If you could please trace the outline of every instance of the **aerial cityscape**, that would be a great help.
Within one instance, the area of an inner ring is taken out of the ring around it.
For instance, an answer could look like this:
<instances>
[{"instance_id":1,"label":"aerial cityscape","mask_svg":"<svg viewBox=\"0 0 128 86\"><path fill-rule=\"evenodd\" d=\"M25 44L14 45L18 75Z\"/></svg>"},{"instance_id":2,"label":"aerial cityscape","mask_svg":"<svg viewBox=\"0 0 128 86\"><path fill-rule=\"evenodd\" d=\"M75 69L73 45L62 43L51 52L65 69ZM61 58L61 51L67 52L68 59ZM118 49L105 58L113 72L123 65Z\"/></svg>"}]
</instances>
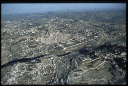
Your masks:
<instances>
[{"instance_id":1,"label":"aerial cityscape","mask_svg":"<svg viewBox=\"0 0 128 86\"><path fill-rule=\"evenodd\" d=\"M85 11L79 12L75 11L71 12L53 12L25 14L6 15L2 16L1 23L1 85L32 85L30 84L38 85L82 85L80 84L86 85L90 85L94 84L99 85L99 84L104 85L108 84L113 85L119 84L123 85L126 84L126 60L127 62L126 55L126 10L107 10L105 11Z\"/></svg>"}]
</instances>

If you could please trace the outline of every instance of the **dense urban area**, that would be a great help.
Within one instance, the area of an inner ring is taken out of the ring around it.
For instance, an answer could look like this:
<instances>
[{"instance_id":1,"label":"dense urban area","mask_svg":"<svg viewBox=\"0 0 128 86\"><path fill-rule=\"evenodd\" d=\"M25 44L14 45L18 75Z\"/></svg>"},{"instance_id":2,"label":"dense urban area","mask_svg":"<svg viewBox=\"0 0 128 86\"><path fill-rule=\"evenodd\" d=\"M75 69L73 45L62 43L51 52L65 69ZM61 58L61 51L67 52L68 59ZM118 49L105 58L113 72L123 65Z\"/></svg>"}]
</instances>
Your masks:
<instances>
[{"instance_id":1,"label":"dense urban area","mask_svg":"<svg viewBox=\"0 0 128 86\"><path fill-rule=\"evenodd\" d=\"M78 84L78 85L82 84L86 85L91 84L126 84L126 25L126 12L121 10L117 11L103 11L71 12L54 12L30 14L8 15L2 17L1 24L1 82L3 85L14 84L21 84L28 85L26 84L47 85L74 85Z\"/></svg>"}]
</instances>

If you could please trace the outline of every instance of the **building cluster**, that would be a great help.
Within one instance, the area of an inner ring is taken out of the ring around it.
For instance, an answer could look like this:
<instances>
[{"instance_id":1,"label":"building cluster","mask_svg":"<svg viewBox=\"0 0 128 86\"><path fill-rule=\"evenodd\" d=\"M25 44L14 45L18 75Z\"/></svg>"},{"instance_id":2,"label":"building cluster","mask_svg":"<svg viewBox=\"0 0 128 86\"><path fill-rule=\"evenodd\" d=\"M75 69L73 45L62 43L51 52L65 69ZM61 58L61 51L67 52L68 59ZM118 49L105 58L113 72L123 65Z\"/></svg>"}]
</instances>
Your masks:
<instances>
[{"instance_id":1,"label":"building cluster","mask_svg":"<svg viewBox=\"0 0 128 86\"><path fill-rule=\"evenodd\" d=\"M2 33L6 32L6 33L15 37L24 38L24 36L26 40L21 42L22 50L23 52L20 53L21 56L25 56L28 54L33 55L33 56L39 53L44 53L48 52L48 50L47 46L56 44L60 45L60 43L66 43L66 42L74 40L79 42L80 43L81 43L89 41L94 40L98 41L96 43L97 45L101 44L104 40L110 39L112 40L117 38L116 36L120 37L122 36L126 36L126 33L122 34L120 33L116 34L116 35L114 38L110 36L106 33L104 29L109 30L115 30L120 27L110 24L95 23L91 23L81 20L76 22L72 19L66 19L55 17L57 18L47 19L48 18L33 20L24 20L24 19L17 21L12 21L2 22ZM9 42L16 42L16 40L21 40L17 38L18 39L9 39ZM29 42L31 43L32 48L28 45L30 45ZM64 46L60 46L63 47L64 49ZM123 25L122 27L124 27ZM25 45L27 46L24 46ZM29 53L30 52L32 53Z\"/></svg>"}]
</instances>

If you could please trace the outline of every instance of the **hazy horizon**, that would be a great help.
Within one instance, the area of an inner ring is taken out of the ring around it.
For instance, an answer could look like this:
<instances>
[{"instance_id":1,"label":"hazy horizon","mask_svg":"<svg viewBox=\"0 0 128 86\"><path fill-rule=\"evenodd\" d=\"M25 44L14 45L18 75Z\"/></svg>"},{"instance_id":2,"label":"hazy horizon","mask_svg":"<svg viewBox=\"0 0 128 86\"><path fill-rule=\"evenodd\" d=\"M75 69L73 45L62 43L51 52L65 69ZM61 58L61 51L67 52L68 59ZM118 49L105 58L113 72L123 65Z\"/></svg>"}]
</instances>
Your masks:
<instances>
[{"instance_id":1,"label":"hazy horizon","mask_svg":"<svg viewBox=\"0 0 128 86\"><path fill-rule=\"evenodd\" d=\"M30 3L32 4L24 3L25 4L21 3L23 4L18 3L12 4L14 3L9 4L11 3L8 4L4 3L5 4L1 4L1 14L4 15L18 14L31 13L38 13L53 12L59 12L63 11L61 12L66 11L68 12L73 11L91 11L106 10L126 10L126 3L40 3L42 4L38 3Z\"/></svg>"}]
</instances>

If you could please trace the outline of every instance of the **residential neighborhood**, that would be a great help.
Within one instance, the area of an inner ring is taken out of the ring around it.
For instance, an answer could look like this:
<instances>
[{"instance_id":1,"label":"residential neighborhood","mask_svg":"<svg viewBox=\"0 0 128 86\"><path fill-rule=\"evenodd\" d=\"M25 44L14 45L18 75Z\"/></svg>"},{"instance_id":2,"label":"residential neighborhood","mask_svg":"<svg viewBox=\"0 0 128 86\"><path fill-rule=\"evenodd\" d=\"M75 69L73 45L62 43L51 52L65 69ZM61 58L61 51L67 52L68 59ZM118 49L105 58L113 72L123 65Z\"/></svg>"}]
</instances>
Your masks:
<instances>
[{"instance_id":1,"label":"residential neighborhood","mask_svg":"<svg viewBox=\"0 0 128 86\"><path fill-rule=\"evenodd\" d=\"M9 17L4 17L4 20L1 21L1 59L2 71L1 76L2 74L1 83L4 84L22 84L51 85L68 85L85 84L89 85L94 83L95 84L113 84L118 83L115 81L121 80L119 79L125 79L126 71L126 20L122 16L118 18L113 16L118 15L123 15L123 12L115 12L108 11L108 15L112 18L105 21L102 17L107 14L101 11L100 14L101 18L96 17L98 12L94 13L88 12L71 12L73 13L68 12L52 13L32 14L29 16L24 14L19 16L18 15L12 15ZM125 85L126 81L124 80L124 82L120 83ZM80 15L84 15L81 18ZM15 20L15 16L18 18ZM4 72L5 70L10 72ZM122 78L116 78L120 76ZM11 76L11 78L7 77Z\"/></svg>"}]
</instances>

